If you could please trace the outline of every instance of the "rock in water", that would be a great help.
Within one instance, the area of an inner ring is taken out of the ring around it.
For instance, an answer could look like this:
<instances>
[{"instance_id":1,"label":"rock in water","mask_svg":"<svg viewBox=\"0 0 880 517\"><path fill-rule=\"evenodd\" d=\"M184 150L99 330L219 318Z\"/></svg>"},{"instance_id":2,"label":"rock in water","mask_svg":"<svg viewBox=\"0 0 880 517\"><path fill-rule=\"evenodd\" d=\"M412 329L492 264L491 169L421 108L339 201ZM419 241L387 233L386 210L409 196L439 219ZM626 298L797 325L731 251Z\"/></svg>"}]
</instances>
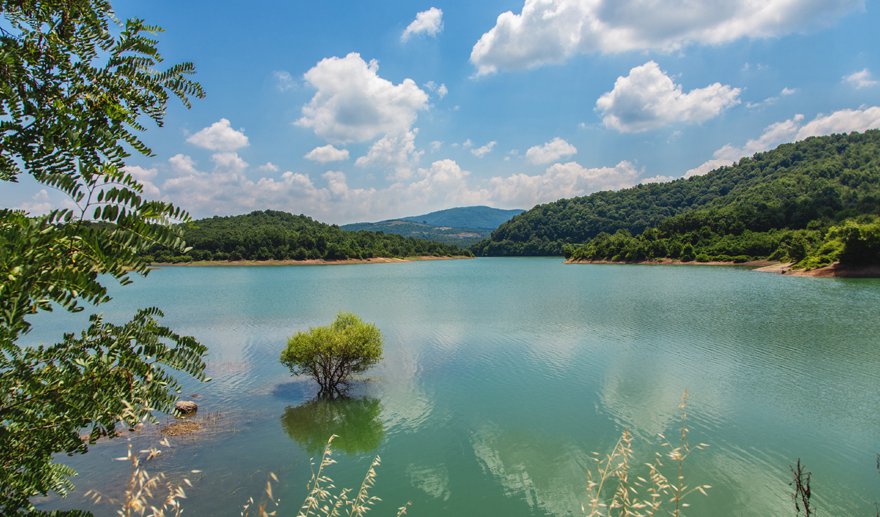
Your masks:
<instances>
[{"instance_id":1,"label":"rock in water","mask_svg":"<svg viewBox=\"0 0 880 517\"><path fill-rule=\"evenodd\" d=\"M184 401L182 400L175 403L175 408L180 414L185 415L193 414L198 410L198 406L195 402L191 401Z\"/></svg>"}]
</instances>

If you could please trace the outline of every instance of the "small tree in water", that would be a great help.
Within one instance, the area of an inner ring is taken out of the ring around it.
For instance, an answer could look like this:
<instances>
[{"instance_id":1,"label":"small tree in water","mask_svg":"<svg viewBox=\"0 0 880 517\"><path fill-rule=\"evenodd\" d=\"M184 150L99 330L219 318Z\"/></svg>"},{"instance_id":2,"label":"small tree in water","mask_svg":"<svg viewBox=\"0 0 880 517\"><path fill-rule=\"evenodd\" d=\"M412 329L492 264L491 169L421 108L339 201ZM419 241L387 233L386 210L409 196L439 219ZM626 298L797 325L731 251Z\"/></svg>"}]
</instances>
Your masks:
<instances>
[{"instance_id":1,"label":"small tree in water","mask_svg":"<svg viewBox=\"0 0 880 517\"><path fill-rule=\"evenodd\" d=\"M363 322L358 316L350 313L339 313L335 321L329 326L311 328L306 332L298 332L289 339L286 348L281 354L281 362L289 368L294 375L309 374L320 384L320 395L331 397L342 393L347 386L352 374L362 372L379 362L382 357L382 335L375 325Z\"/></svg>"}]
</instances>

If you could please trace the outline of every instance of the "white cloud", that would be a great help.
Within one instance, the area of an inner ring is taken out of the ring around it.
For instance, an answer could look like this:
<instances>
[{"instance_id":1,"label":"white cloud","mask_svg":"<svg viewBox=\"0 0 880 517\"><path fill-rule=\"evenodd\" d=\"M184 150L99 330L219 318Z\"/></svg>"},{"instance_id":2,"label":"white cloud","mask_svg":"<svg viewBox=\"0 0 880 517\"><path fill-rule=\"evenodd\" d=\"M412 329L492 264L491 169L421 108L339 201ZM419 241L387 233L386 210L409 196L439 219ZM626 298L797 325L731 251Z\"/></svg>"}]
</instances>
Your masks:
<instances>
[{"instance_id":1,"label":"white cloud","mask_svg":"<svg viewBox=\"0 0 880 517\"><path fill-rule=\"evenodd\" d=\"M604 126L626 133L645 131L676 123L700 123L715 117L728 108L739 103L740 89L717 83L684 93L681 85L676 84L668 77L653 60L643 65L633 68L626 77L618 77L612 91L604 93L596 102L596 108L602 113Z\"/></svg>"},{"instance_id":2,"label":"white cloud","mask_svg":"<svg viewBox=\"0 0 880 517\"><path fill-rule=\"evenodd\" d=\"M840 133L858 132L880 128L880 106L865 108L840 110L827 115L820 115L799 129L795 140L801 140L813 136L819 136Z\"/></svg>"},{"instance_id":3,"label":"white cloud","mask_svg":"<svg viewBox=\"0 0 880 517\"><path fill-rule=\"evenodd\" d=\"M26 211L29 215L33 216L46 214L54 208L46 189L41 189L32 196L30 200L20 203L17 207L18 209Z\"/></svg>"},{"instance_id":4,"label":"white cloud","mask_svg":"<svg viewBox=\"0 0 880 517\"><path fill-rule=\"evenodd\" d=\"M483 34L473 47L470 58L480 75L506 70L527 69L565 61L575 55L589 53L610 54L632 51L674 51L690 45L718 45L744 38L771 38L829 24L848 12L864 7L864 0L767 0L759 2L752 0L710 0L699 2L691 0L618 0L606 2L594 0L526 0L519 15L509 11L499 15L493 28Z\"/></svg>"},{"instance_id":5,"label":"white cloud","mask_svg":"<svg viewBox=\"0 0 880 517\"><path fill-rule=\"evenodd\" d=\"M679 178L663 175L657 175L655 176L649 177L641 179L639 183L641 184L645 184L664 183L672 181Z\"/></svg>"},{"instance_id":6,"label":"white cloud","mask_svg":"<svg viewBox=\"0 0 880 517\"><path fill-rule=\"evenodd\" d=\"M437 35L442 29L442 19L443 13L440 8L432 7L427 10L417 13L416 17L406 28L401 35L401 41L406 42L411 36L423 34L433 37Z\"/></svg>"},{"instance_id":7,"label":"white cloud","mask_svg":"<svg viewBox=\"0 0 880 517\"><path fill-rule=\"evenodd\" d=\"M492 199L502 205L528 208L538 204L560 199L586 195L598 191L624 188L635 185L638 181L638 171L630 162L622 161L613 167L585 168L576 162L558 163L547 168L543 174L537 175L516 174L506 177L495 177L490 180L490 190Z\"/></svg>"},{"instance_id":8,"label":"white cloud","mask_svg":"<svg viewBox=\"0 0 880 517\"><path fill-rule=\"evenodd\" d=\"M323 163L348 160L349 158L349 151L346 149L339 149L330 144L318 147L317 147L308 152L304 157L309 160Z\"/></svg>"},{"instance_id":9,"label":"white cloud","mask_svg":"<svg viewBox=\"0 0 880 517\"><path fill-rule=\"evenodd\" d=\"M257 169L261 172L277 172L281 169L275 164L271 162L266 162Z\"/></svg>"},{"instance_id":10,"label":"white cloud","mask_svg":"<svg viewBox=\"0 0 880 517\"><path fill-rule=\"evenodd\" d=\"M482 180L476 179L451 159L436 160L427 167L415 169L408 178L396 178L384 187L353 187L344 172L330 171L314 176L301 172L285 171L278 177L262 176L241 170L233 161L217 165L212 171L201 170L190 156L178 154L169 159L170 178L161 185L166 199L180 203L195 215L235 214L260 209L275 209L307 214L321 221L336 223L383 219L455 206L485 204L494 206L527 208L536 204L603 190L627 187L637 183L639 172L630 162L622 162L612 167L586 168L574 162L551 165L542 173L533 175L519 174Z\"/></svg>"},{"instance_id":11,"label":"white cloud","mask_svg":"<svg viewBox=\"0 0 880 517\"><path fill-rule=\"evenodd\" d=\"M416 120L418 111L428 109L428 95L409 78L396 85L378 75L378 61L365 62L358 53L351 53L343 58L335 57L323 59L305 74L305 80L317 90L310 102L302 108L303 115L296 123L301 126L313 129L316 134L334 143L364 142L385 134L400 134L408 131Z\"/></svg>"},{"instance_id":12,"label":"white cloud","mask_svg":"<svg viewBox=\"0 0 880 517\"><path fill-rule=\"evenodd\" d=\"M471 149L471 153L476 157L481 158L490 153L493 149L497 143L496 141L491 141L486 144L477 148ZM466 144L470 143L470 140L466 140ZM465 147L469 147L467 144Z\"/></svg>"},{"instance_id":13,"label":"white cloud","mask_svg":"<svg viewBox=\"0 0 880 517\"><path fill-rule=\"evenodd\" d=\"M143 187L143 194L147 196L151 196L155 197L159 196L160 192L154 181L158 174L158 169L154 168L148 168L133 165L129 166L125 166L123 170L140 182Z\"/></svg>"},{"instance_id":14,"label":"white cloud","mask_svg":"<svg viewBox=\"0 0 880 517\"><path fill-rule=\"evenodd\" d=\"M222 170L234 172L242 172L247 169L248 165L237 153L231 152L225 152L221 153L216 153L211 156L212 160L217 168Z\"/></svg>"},{"instance_id":15,"label":"white cloud","mask_svg":"<svg viewBox=\"0 0 880 517\"><path fill-rule=\"evenodd\" d=\"M557 137L542 145L530 147L526 152L526 157L532 164L544 164L556 161L562 158L568 157L577 153L577 148L561 138Z\"/></svg>"},{"instance_id":16,"label":"white cloud","mask_svg":"<svg viewBox=\"0 0 880 517\"><path fill-rule=\"evenodd\" d=\"M188 143L207 149L214 151L234 151L249 145L248 137L241 131L232 128L229 120L225 118L221 118L220 120L190 136L187 140Z\"/></svg>"},{"instance_id":17,"label":"white cloud","mask_svg":"<svg viewBox=\"0 0 880 517\"><path fill-rule=\"evenodd\" d=\"M686 172L683 177L703 175L719 167L733 164L741 158L751 156L759 152L770 150L784 143L799 141L812 136L821 136L839 133L859 132L880 127L880 106L864 108L840 110L827 115L820 114L810 121L804 124L805 117L800 113L790 119L768 125L759 137L747 141L741 148L728 144L715 151L712 159Z\"/></svg>"},{"instance_id":18,"label":"white cloud","mask_svg":"<svg viewBox=\"0 0 880 517\"><path fill-rule=\"evenodd\" d=\"M297 84L295 80L289 72L285 71L274 71L273 76L275 80L276 87L279 91L284 92L296 88Z\"/></svg>"},{"instance_id":19,"label":"white cloud","mask_svg":"<svg viewBox=\"0 0 880 517\"><path fill-rule=\"evenodd\" d=\"M430 91L436 93L438 98L442 100L448 93L448 89L444 82L438 85L433 81L429 81L423 86Z\"/></svg>"},{"instance_id":20,"label":"white cloud","mask_svg":"<svg viewBox=\"0 0 880 517\"><path fill-rule=\"evenodd\" d=\"M857 89L862 89L872 87L878 84L878 81L872 78L871 72L866 68L843 77L843 81Z\"/></svg>"},{"instance_id":21,"label":"white cloud","mask_svg":"<svg viewBox=\"0 0 880 517\"><path fill-rule=\"evenodd\" d=\"M366 155L358 158L355 163L359 167L385 168L389 178L402 179L408 179L423 154L415 145L415 138L418 132L417 127L400 135L388 135L380 139L373 144Z\"/></svg>"},{"instance_id":22,"label":"white cloud","mask_svg":"<svg viewBox=\"0 0 880 517\"><path fill-rule=\"evenodd\" d=\"M442 141L435 140L430 142L430 148L432 153L436 153L437 152L441 149L443 145Z\"/></svg>"},{"instance_id":23,"label":"white cloud","mask_svg":"<svg viewBox=\"0 0 880 517\"><path fill-rule=\"evenodd\" d=\"M785 87L781 90L780 95L783 96L788 96L793 95L798 92L796 88L794 88Z\"/></svg>"}]
</instances>

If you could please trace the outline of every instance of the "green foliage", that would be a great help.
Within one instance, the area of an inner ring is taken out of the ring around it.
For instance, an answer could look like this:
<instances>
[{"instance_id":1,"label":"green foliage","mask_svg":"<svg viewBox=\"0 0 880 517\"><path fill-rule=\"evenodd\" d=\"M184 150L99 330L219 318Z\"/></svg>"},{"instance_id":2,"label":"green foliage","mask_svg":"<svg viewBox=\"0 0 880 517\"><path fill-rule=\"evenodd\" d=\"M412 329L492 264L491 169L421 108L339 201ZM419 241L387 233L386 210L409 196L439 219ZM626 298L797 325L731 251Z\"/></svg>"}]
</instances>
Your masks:
<instances>
[{"instance_id":1,"label":"green foliage","mask_svg":"<svg viewBox=\"0 0 880 517\"><path fill-rule=\"evenodd\" d=\"M794 266L800 269L813 269L839 263L843 266L856 266L868 264L880 264L880 217L875 216L854 220L849 220L838 226L832 226L827 232L823 240Z\"/></svg>"},{"instance_id":2,"label":"green foliage","mask_svg":"<svg viewBox=\"0 0 880 517\"><path fill-rule=\"evenodd\" d=\"M535 207L500 226L489 238L472 248L477 255L561 255L565 246L586 243L603 233L611 235L621 229L637 236L653 227L666 236L678 236L676 244L683 244L707 232L720 236L738 236L747 231L757 234L768 234L773 230L821 230L831 224L864 214L877 214L880 210L880 129L865 132L810 138L741 160L733 166L721 168L702 176L665 183L642 185L614 192L601 192L584 197L561 200ZM788 248L781 253L804 254ZM731 249L724 254L739 255ZM748 256L762 255L757 253L741 253ZM675 248L676 256L681 256L681 250Z\"/></svg>"},{"instance_id":3,"label":"green foliage","mask_svg":"<svg viewBox=\"0 0 880 517\"><path fill-rule=\"evenodd\" d=\"M364 259L376 257L442 256L458 256L471 254L456 246L380 233L360 231L354 232L345 231L336 226L318 222L304 215L294 215L278 211L254 211L246 215L222 217L217 216L196 221L183 227L187 243L193 248L184 255L173 249L154 247L148 258L156 262L186 262L194 260L290 260L322 259L327 260Z\"/></svg>"},{"instance_id":4,"label":"green foliage","mask_svg":"<svg viewBox=\"0 0 880 517\"><path fill-rule=\"evenodd\" d=\"M30 510L30 496L70 490L71 468L52 462L52 454L86 452L88 445L103 436L114 437L116 424L132 425L157 410L171 411L178 387L169 370L178 370L204 379L203 346L158 324L158 309L140 310L129 323L115 326L93 315L88 328L77 337L68 333L60 344L34 347L21 346L20 338L30 330L29 316L56 308L80 312L84 303L99 304L109 299L102 281L110 277L126 285L132 274L146 274L149 268L143 252L155 244L184 252L180 230L172 224L188 221L187 214L170 204L142 199L142 186L123 168L130 152L151 153L137 135L147 118L161 126L169 97L176 97L188 106L190 97L203 97L201 87L187 77L195 70L189 62L163 69L154 36L160 29L136 19L119 24L107 0L24 1L0 2L0 179L13 183L23 174L68 196L74 209L55 210L45 216L31 218L21 211L0 210L0 425L0 514L9 515ZM85 441L79 438L83 429L90 432Z\"/></svg>"},{"instance_id":5,"label":"green foliage","mask_svg":"<svg viewBox=\"0 0 880 517\"><path fill-rule=\"evenodd\" d=\"M334 395L340 393L340 386L344 388L348 383L352 374L362 372L381 361L383 340L380 331L375 325L366 323L354 314L341 312L330 326L310 328L308 332L298 332L289 339L286 348L282 351L280 360L294 375L307 374L312 376L320 386L321 395Z\"/></svg>"}]
</instances>

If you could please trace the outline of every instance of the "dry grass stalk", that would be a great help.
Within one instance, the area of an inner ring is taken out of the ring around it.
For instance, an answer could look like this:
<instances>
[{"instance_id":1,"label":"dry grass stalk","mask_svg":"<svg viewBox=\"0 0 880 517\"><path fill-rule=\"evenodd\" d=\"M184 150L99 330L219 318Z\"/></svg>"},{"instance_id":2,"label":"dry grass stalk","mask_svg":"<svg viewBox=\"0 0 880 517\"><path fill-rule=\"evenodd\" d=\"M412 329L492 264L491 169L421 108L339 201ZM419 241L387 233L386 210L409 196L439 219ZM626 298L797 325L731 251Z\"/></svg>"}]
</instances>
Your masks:
<instances>
[{"instance_id":1,"label":"dry grass stalk","mask_svg":"<svg viewBox=\"0 0 880 517\"><path fill-rule=\"evenodd\" d=\"M152 475L145 468L145 463L161 455L161 450L156 447L135 452L129 442L126 456L114 459L122 461L127 461L131 464L130 474L122 500L106 496L94 490L89 490L86 494L95 504L108 503L119 507L116 513L121 517L157 517L178 516L182 513L181 500L187 498L183 485L192 486L188 479L183 479L181 484L173 483L162 473ZM164 439L159 443L165 447L170 447L170 443Z\"/></svg>"},{"instance_id":2,"label":"dry grass stalk","mask_svg":"<svg viewBox=\"0 0 880 517\"><path fill-rule=\"evenodd\" d=\"M657 516L666 502L672 507L667 512L676 517L680 517L684 508L689 507L684 499L695 492L705 495L711 485L703 484L691 487L685 483L684 464L691 452L688 436L687 417L687 391L685 391L680 404L681 422L679 445L673 446L660 434L661 445L667 452L656 452L654 461L645 465L648 470L646 478L632 473L633 450L631 433L626 428L612 450L603 458L594 453L596 463L595 472L591 469L588 473L587 489L590 506L581 508L590 517L612 516L629 517ZM677 465L677 474L673 483L662 471L666 457ZM615 485L608 501L606 493L609 485ZM694 449L703 450L707 445L700 443Z\"/></svg>"},{"instance_id":3,"label":"dry grass stalk","mask_svg":"<svg viewBox=\"0 0 880 517\"><path fill-rule=\"evenodd\" d=\"M377 469L382 462L378 456L372 462L356 494L352 497L352 489L345 488L336 493L333 481L324 471L336 462L332 457L332 442L338 436L332 435L327 442L316 470L313 462L312 467L312 475L307 485L308 492L298 512L297 517L317 516L322 517L361 517L382 499L368 494L376 483ZM265 492L265 500L257 505L252 497L244 504L241 517L249 517L253 514L257 517L275 516L279 501L272 495L272 481L277 482L277 477L271 473ZM398 517L406 514L410 502L398 509ZM275 509L269 511L270 506Z\"/></svg>"}]
</instances>

